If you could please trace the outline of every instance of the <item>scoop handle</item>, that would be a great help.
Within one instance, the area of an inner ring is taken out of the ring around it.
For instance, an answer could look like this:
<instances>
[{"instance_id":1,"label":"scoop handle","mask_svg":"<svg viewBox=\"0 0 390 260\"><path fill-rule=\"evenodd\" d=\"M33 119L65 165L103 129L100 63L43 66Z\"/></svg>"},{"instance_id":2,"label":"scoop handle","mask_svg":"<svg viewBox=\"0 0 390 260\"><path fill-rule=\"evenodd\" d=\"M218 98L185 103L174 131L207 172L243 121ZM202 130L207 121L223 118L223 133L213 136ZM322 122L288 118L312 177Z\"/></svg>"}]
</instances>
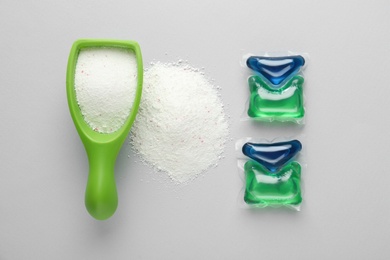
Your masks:
<instances>
[{"instance_id":1,"label":"scoop handle","mask_svg":"<svg viewBox=\"0 0 390 260\"><path fill-rule=\"evenodd\" d=\"M89 161L89 172L85 196L85 204L88 211L95 219L102 220L108 219L110 217L115 213L118 203L118 198L115 179L114 171L116 158L110 149L102 149L102 147L93 147L96 149L89 149L88 153Z\"/></svg>"}]
</instances>

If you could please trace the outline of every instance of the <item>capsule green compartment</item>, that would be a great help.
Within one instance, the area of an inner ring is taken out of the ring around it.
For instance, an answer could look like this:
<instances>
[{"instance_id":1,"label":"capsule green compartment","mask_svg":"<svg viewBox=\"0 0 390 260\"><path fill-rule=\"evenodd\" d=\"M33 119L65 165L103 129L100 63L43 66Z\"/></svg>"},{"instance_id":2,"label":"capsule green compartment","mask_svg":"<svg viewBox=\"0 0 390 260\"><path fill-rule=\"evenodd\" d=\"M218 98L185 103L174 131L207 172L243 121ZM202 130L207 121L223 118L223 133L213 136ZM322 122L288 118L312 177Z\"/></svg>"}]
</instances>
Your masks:
<instances>
[{"instance_id":1,"label":"capsule green compartment","mask_svg":"<svg viewBox=\"0 0 390 260\"><path fill-rule=\"evenodd\" d=\"M256 75L249 77L248 82L250 90L250 98L248 112L248 116L254 118L267 121L271 121L275 120L280 121L292 121L302 119L304 116L303 93L303 88L304 78L298 74L292 78L284 85L278 88L271 87L259 76Z\"/></svg>"},{"instance_id":2,"label":"capsule green compartment","mask_svg":"<svg viewBox=\"0 0 390 260\"><path fill-rule=\"evenodd\" d=\"M248 160L244 165L245 175L245 180L246 184L245 189L244 200L247 204L259 207L276 206L285 206L287 205L296 206L300 204L302 200L301 193L301 187L300 183L301 179L301 168L300 164L294 161L289 163L276 173L272 173L260 164L252 160Z\"/></svg>"},{"instance_id":3,"label":"capsule green compartment","mask_svg":"<svg viewBox=\"0 0 390 260\"><path fill-rule=\"evenodd\" d=\"M126 138L135 119L141 98L143 78L143 65L141 51L137 42L133 41L129 41L105 39L79 39L72 46L68 60L66 79L66 88L68 104L71 116L88 156L89 166L89 172L85 196L85 204L88 211L93 217L99 220L105 220L112 216L116 210L118 205L118 198L114 171L116 159L122 145ZM92 47L113 47L129 49L135 53L137 65L137 83L135 97L131 110L127 119L121 128L112 133L106 134L99 133L91 129L89 125L84 120L77 102L74 84L76 63L80 50L84 48L90 48Z\"/></svg>"}]
</instances>

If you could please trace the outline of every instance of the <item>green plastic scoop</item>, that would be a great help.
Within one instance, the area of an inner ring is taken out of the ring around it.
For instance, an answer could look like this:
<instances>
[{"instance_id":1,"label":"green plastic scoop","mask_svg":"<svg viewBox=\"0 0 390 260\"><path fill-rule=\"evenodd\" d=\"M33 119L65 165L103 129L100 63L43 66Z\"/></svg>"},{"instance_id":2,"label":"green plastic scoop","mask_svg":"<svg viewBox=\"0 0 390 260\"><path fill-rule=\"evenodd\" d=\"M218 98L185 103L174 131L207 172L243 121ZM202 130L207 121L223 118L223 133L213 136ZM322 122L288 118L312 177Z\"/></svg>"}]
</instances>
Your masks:
<instances>
[{"instance_id":1,"label":"green plastic scoop","mask_svg":"<svg viewBox=\"0 0 390 260\"><path fill-rule=\"evenodd\" d=\"M70 113L79 135L85 147L88 156L89 164L89 173L85 196L85 204L88 211L93 217L99 220L105 220L112 216L116 210L118 203L118 199L114 171L116 159L122 145L128 134L137 114L142 92L143 74L143 66L141 52L138 43L131 41L112 40L100 39L82 39L76 41L73 45L69 56L67 69L66 84L67 96ZM75 72L78 56L81 49L92 47L110 47L125 48L133 51L136 57L137 67L137 83L134 101L132 105L130 113L123 126L113 133L103 134L95 131L85 122L76 99L75 82Z\"/></svg>"}]
</instances>

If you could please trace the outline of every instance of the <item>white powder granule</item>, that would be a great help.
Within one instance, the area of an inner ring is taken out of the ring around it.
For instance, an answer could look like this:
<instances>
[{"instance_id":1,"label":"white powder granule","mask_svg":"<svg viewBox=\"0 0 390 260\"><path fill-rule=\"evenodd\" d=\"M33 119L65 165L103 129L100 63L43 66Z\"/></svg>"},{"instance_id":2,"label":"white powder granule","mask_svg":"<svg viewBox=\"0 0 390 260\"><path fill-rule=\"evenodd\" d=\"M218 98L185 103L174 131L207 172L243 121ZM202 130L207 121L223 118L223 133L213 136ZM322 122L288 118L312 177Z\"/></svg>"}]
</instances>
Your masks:
<instances>
[{"instance_id":1,"label":"white powder granule","mask_svg":"<svg viewBox=\"0 0 390 260\"><path fill-rule=\"evenodd\" d=\"M75 88L77 101L84 119L91 128L96 131L102 133L111 133L117 131L125 122L129 115L135 96L137 84L137 69L136 56L131 50L120 48L91 47L83 49L79 53L75 71Z\"/></svg>"},{"instance_id":2,"label":"white powder granule","mask_svg":"<svg viewBox=\"0 0 390 260\"><path fill-rule=\"evenodd\" d=\"M172 180L178 183L188 182L212 166L216 166L224 150L228 135L228 123L224 111L224 107L216 87L205 77L201 71L180 62L173 64L166 64L158 62L152 65L144 74L143 92L138 114L131 131L130 142L143 161L153 166L156 170L166 172Z\"/></svg>"}]
</instances>

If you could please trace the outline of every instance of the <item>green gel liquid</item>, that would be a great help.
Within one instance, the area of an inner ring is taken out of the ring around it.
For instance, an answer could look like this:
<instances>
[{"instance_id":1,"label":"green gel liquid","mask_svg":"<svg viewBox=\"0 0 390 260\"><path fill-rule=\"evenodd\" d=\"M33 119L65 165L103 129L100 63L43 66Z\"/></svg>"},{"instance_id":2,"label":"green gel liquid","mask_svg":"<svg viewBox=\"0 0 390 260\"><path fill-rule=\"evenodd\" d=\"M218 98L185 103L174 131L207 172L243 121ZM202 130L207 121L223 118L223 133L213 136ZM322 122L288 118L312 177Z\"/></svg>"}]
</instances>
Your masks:
<instances>
[{"instance_id":1,"label":"green gel liquid","mask_svg":"<svg viewBox=\"0 0 390 260\"><path fill-rule=\"evenodd\" d=\"M267 120L271 120L286 121L303 118L304 114L303 99L303 92L302 87L304 80L302 76L297 75L292 78L284 85L278 88L270 87L260 76L251 76L248 80L251 95L250 96L250 102L248 112L249 117Z\"/></svg>"},{"instance_id":2,"label":"green gel liquid","mask_svg":"<svg viewBox=\"0 0 390 260\"><path fill-rule=\"evenodd\" d=\"M294 205L300 204L302 200L300 184L301 168L300 164L295 161L287 164L277 173L272 173L260 164L252 160L246 162L244 167L246 184L245 191L244 200L247 204L259 207L273 206Z\"/></svg>"}]
</instances>

